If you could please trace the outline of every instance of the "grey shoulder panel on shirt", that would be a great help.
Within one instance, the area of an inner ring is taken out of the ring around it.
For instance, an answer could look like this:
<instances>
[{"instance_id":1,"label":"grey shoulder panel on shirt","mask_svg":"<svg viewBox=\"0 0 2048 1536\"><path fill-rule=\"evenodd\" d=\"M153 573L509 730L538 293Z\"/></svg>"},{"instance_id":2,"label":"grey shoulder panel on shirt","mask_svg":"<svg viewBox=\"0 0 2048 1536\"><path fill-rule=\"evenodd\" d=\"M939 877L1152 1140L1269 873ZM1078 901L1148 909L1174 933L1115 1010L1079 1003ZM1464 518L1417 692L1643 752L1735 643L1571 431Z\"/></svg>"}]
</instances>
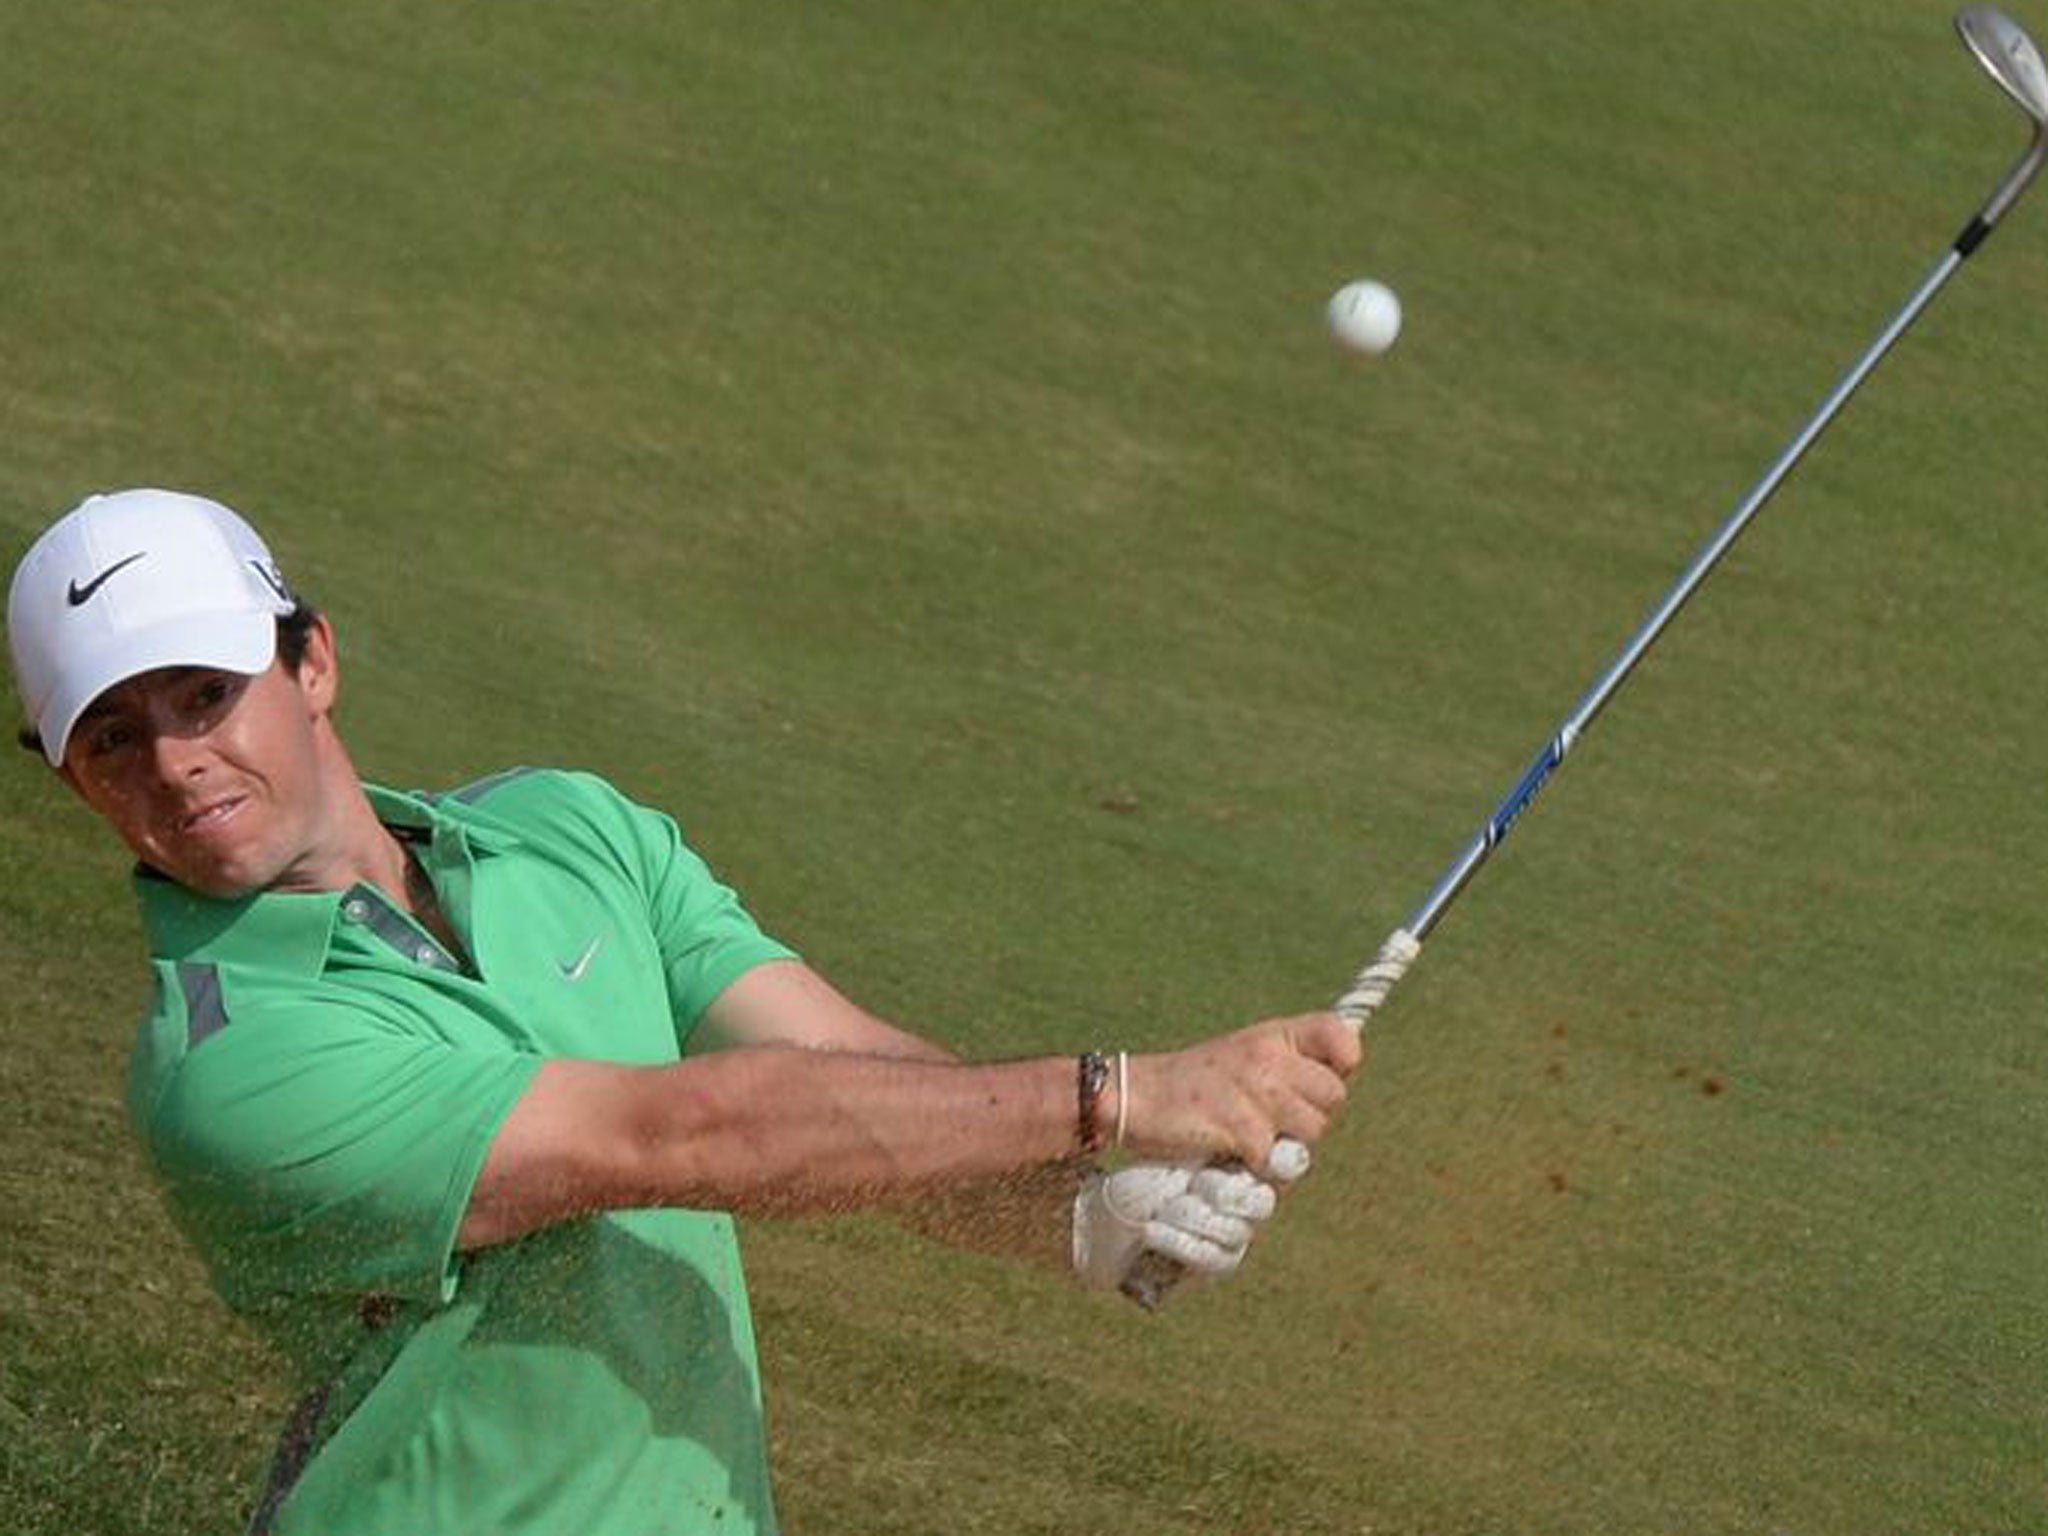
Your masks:
<instances>
[{"instance_id":1,"label":"grey shoulder panel on shirt","mask_svg":"<svg viewBox=\"0 0 2048 1536\"><path fill-rule=\"evenodd\" d=\"M428 793L422 797L430 800L445 798L464 804L476 804L500 788L527 776L544 771L532 766L520 766L501 771L441 795Z\"/></svg>"},{"instance_id":2,"label":"grey shoulder panel on shirt","mask_svg":"<svg viewBox=\"0 0 2048 1536\"><path fill-rule=\"evenodd\" d=\"M217 966L190 961L178 963L177 973L186 1008L188 1023L187 1050L191 1049L226 1026L228 1020Z\"/></svg>"}]
</instances>

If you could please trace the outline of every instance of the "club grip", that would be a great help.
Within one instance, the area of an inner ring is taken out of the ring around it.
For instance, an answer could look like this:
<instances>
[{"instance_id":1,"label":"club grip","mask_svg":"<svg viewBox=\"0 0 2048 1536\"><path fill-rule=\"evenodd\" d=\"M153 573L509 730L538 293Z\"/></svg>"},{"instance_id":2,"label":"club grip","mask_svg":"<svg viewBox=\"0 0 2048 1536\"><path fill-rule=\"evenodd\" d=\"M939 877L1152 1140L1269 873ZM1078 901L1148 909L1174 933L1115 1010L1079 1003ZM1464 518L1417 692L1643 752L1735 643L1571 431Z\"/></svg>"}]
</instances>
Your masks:
<instances>
[{"instance_id":1,"label":"club grip","mask_svg":"<svg viewBox=\"0 0 2048 1536\"><path fill-rule=\"evenodd\" d=\"M1356 1030L1361 1032L1420 952L1420 942L1405 927L1394 930L1383 943L1372 962L1363 967L1333 1005L1333 1010ZM1173 1259L1152 1249L1140 1249L1119 1286L1121 1293L1147 1311L1156 1310L1185 1277L1185 1267ZM1275 1149L1267 1175L1289 1182L1307 1169L1308 1153L1298 1142L1283 1138ZM1293 1165L1292 1174L1279 1166L1284 1154Z\"/></svg>"},{"instance_id":2,"label":"club grip","mask_svg":"<svg viewBox=\"0 0 2048 1536\"><path fill-rule=\"evenodd\" d=\"M1155 1311L1185 1276L1184 1265L1156 1250L1146 1249L1140 1251L1119 1287L1122 1294L1147 1311Z\"/></svg>"}]
</instances>

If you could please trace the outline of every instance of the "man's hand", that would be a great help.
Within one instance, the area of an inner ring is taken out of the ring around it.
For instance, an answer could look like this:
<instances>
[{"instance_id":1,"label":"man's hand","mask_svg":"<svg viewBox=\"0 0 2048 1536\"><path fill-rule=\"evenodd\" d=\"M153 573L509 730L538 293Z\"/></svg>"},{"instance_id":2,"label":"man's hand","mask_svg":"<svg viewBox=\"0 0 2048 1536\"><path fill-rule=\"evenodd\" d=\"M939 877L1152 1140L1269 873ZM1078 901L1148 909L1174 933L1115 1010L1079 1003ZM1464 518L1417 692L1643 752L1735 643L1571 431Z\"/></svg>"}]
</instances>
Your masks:
<instances>
[{"instance_id":1,"label":"man's hand","mask_svg":"<svg viewBox=\"0 0 2048 1536\"><path fill-rule=\"evenodd\" d=\"M1235 1272L1259 1227L1272 1214L1277 1199L1273 1187L1242 1168L1229 1169L1198 1164L1139 1163L1112 1173L1094 1173L1084 1183L1073 1203L1073 1266L1083 1285L1092 1289L1117 1289L1141 1252L1156 1252L1178 1263L1192 1280L1218 1279Z\"/></svg>"},{"instance_id":2,"label":"man's hand","mask_svg":"<svg viewBox=\"0 0 2048 1536\"><path fill-rule=\"evenodd\" d=\"M1128 1070L1128 1101L1121 1106L1125 1146L1143 1156L1171 1161L1207 1157L1236 1159L1254 1170L1270 1172L1269 1158L1282 1136L1308 1146L1322 1137L1346 1095L1345 1081L1359 1064L1363 1052L1357 1033L1331 1012L1272 1019L1180 1051L1131 1058Z\"/></svg>"}]
</instances>

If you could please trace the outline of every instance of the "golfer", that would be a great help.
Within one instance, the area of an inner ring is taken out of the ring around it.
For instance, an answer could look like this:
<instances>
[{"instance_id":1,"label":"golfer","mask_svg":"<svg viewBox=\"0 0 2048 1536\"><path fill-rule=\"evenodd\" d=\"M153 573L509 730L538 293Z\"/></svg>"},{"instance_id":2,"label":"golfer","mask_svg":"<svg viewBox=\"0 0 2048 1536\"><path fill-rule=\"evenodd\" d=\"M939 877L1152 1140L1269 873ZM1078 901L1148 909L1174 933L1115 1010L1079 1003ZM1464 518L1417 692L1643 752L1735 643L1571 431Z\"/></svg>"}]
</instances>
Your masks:
<instances>
[{"instance_id":1,"label":"golfer","mask_svg":"<svg viewBox=\"0 0 2048 1536\"><path fill-rule=\"evenodd\" d=\"M135 489L88 499L44 532L15 571L6 620L28 744L130 848L155 987L129 1072L129 1114L174 1215L227 1304L276 1343L303 1390L250 1528L277 1536L738 1536L775 1531L755 1347L732 1217L893 1206L961 1239L1072 1265L1084 1283L1112 1288L1146 1248L1213 1278L1233 1270L1275 1197L1252 1173L1204 1168L1214 1158L1261 1170L1279 1136L1315 1142L1340 1104L1360 1048L1331 1014L1268 1020L1173 1053L1059 1056L973 1065L859 1008L762 930L663 816L586 773L515 769L444 794L403 793L361 781L334 724L340 677L331 624L295 595L261 538L231 510L198 496ZM1118 1172L1103 1174L1093 1155L1120 1146Z\"/></svg>"}]
</instances>

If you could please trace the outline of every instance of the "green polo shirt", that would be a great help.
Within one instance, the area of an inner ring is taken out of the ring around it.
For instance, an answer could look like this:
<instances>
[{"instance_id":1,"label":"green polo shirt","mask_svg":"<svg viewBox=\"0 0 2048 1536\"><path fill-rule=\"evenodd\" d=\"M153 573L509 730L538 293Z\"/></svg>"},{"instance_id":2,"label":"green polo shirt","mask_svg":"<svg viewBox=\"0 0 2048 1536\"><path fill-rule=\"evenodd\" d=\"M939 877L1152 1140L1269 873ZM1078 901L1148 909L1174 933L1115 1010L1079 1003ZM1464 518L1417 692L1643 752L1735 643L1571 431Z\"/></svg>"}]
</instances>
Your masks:
<instances>
[{"instance_id":1,"label":"green polo shirt","mask_svg":"<svg viewBox=\"0 0 2048 1536\"><path fill-rule=\"evenodd\" d=\"M720 1212L639 1209L561 1223L514 1242L458 1253L455 1238L492 1137L543 1061L558 1056L652 1065L681 1057L706 1006L746 969L791 953L765 936L664 818L586 774L519 770L442 797L365 788L382 821L415 849L464 951L451 955L376 888L213 901L146 874L137 878L157 990L130 1069L129 1112L179 1225L198 1249L222 1298L276 1342L306 1392L251 1528L281 1536L670 1536L775 1532L753 1332L732 1222Z\"/></svg>"}]
</instances>

